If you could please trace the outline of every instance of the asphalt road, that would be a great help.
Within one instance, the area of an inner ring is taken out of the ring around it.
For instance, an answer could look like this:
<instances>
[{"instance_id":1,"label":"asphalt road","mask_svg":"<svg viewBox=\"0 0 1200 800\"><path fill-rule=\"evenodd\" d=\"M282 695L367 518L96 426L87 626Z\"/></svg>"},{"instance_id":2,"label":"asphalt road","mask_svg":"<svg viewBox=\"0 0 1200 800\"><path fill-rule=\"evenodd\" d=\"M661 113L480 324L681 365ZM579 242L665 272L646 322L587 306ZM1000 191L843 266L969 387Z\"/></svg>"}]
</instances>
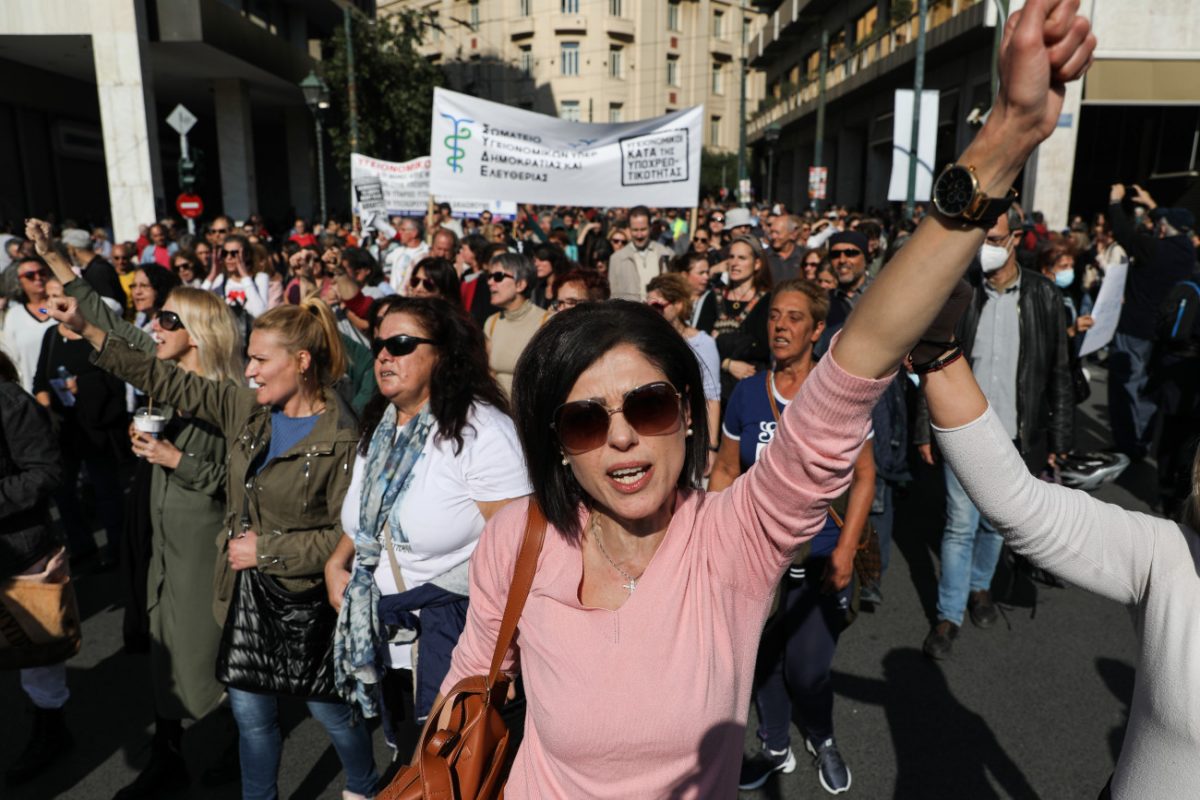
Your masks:
<instances>
[{"instance_id":1,"label":"asphalt road","mask_svg":"<svg viewBox=\"0 0 1200 800\"><path fill-rule=\"evenodd\" d=\"M849 797L978 800L989 798L1044 798L1048 800L1093 800L1110 774L1123 736L1133 682L1134 638L1127 610L1073 588L1041 588L1035 616L1028 608L1008 609L999 625L985 632L965 626L948 661L933 664L919 652L936 601L937 547L941 526L940 472L929 470L901 497L895 546L884 585L885 603L874 614L865 614L843 635L835 662L835 726L840 747L854 775ZM86 637L82 653L68 664L72 699L67 715L77 746L41 779L19 788L0 787L5 800L64 798L105 800L134 777L148 757L153 716L145 657L123 655L117 576L111 572L82 574L78 581ZM324 733L299 704L283 704L285 739L280 795L291 800L340 799L339 764ZM14 673L0 673L0 763L19 753L28 733L27 703ZM807 757L800 754L796 772L775 778L746 798L812 798L825 796ZM197 774L216 759L223 740L222 721L211 717L187 729L183 747L192 773ZM1140 464L1097 495L1130 509L1143 510L1155 477L1150 464ZM1080 449L1095 449L1107 443L1102 369L1080 420ZM239 798L237 784L213 789L194 786L166 798ZM374 732L379 764L388 757L380 730ZM754 748L752 716L746 746ZM646 713L678 713L669 709L646 709Z\"/></svg>"}]
</instances>

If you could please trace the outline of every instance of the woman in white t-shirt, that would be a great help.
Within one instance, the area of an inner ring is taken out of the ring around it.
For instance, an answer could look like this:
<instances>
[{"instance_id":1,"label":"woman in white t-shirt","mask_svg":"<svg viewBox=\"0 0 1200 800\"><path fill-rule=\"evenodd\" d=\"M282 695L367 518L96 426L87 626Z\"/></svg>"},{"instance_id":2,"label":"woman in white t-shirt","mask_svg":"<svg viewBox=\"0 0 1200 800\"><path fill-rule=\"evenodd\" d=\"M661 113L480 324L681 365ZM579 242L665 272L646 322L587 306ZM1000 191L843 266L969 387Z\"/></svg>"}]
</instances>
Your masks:
<instances>
[{"instance_id":1,"label":"woman in white t-shirt","mask_svg":"<svg viewBox=\"0 0 1200 800\"><path fill-rule=\"evenodd\" d=\"M50 279L49 268L39 256L19 259L9 268L12 273L9 289L10 305L0 325L0 345L16 366L22 388L32 393L32 385L43 340L47 329L57 323L48 314L44 307L47 299L47 284Z\"/></svg>"},{"instance_id":2,"label":"woman in white t-shirt","mask_svg":"<svg viewBox=\"0 0 1200 800\"><path fill-rule=\"evenodd\" d=\"M265 271L254 272L253 255L249 241L241 234L229 234L216 256L223 271L215 277L211 276L203 282L202 287L224 297L228 305L242 310L252 319L262 315L270 306L270 273Z\"/></svg>"},{"instance_id":3,"label":"woman in white t-shirt","mask_svg":"<svg viewBox=\"0 0 1200 800\"><path fill-rule=\"evenodd\" d=\"M490 372L482 333L462 312L436 298L397 298L385 310L372 345L379 393L365 409L362 439L341 516L345 534L325 568L330 602L340 610L334 656L337 685L346 701L357 703L366 717L378 714L378 687L382 683L385 729L394 747L396 727L411 702L417 719L425 717L449 668L451 654L465 623L467 603L467 564L487 520L508 502L531 492L523 457L506 399ZM413 654L414 644L419 648L419 669Z\"/></svg>"}]
</instances>

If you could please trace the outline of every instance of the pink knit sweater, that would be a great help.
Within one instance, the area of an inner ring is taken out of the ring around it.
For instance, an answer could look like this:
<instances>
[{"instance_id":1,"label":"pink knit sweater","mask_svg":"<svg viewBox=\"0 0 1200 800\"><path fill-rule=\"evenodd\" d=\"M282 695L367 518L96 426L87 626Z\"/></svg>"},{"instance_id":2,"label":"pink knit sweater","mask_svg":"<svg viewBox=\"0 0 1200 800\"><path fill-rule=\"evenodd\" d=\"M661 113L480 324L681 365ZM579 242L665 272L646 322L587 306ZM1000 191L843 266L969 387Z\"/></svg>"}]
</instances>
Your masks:
<instances>
[{"instance_id":1,"label":"pink knit sweater","mask_svg":"<svg viewBox=\"0 0 1200 800\"><path fill-rule=\"evenodd\" d=\"M735 795L758 642L775 586L796 548L823 527L828 503L845 490L853 462L868 432L870 411L890 379L868 380L848 375L828 356L817 366L783 414L780 431L754 466L723 493L681 493L668 531L630 598L616 612L581 605L582 558L579 549L549 529L516 638L528 705L525 736L505 791L506 798L709 798ZM444 694L461 678L488 670L524 525L526 502L506 506L488 525L471 560L469 615L442 690Z\"/></svg>"}]
</instances>

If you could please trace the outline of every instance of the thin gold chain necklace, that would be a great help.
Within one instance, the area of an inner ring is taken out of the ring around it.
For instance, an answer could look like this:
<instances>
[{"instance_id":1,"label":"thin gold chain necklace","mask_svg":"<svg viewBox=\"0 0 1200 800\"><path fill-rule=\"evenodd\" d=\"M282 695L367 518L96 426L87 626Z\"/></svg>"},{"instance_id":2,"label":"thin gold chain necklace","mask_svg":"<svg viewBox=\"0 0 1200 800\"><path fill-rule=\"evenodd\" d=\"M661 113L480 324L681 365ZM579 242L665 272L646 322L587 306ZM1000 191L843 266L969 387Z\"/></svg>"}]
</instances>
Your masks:
<instances>
[{"instance_id":1,"label":"thin gold chain necklace","mask_svg":"<svg viewBox=\"0 0 1200 800\"><path fill-rule=\"evenodd\" d=\"M622 585L631 595L636 588L638 579L624 570L610 557L605 548L600 533L599 517L593 513L591 519L590 532L593 538L596 542L602 554L608 562L627 582Z\"/></svg>"}]
</instances>

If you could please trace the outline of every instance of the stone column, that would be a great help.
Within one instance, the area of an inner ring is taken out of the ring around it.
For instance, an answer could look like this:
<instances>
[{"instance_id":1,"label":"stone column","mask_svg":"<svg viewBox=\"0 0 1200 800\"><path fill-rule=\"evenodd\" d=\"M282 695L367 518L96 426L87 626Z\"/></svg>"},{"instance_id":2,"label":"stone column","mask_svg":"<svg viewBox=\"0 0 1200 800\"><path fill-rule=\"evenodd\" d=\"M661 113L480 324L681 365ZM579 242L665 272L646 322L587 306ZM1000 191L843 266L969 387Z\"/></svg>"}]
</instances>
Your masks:
<instances>
[{"instance_id":1,"label":"stone column","mask_svg":"<svg viewBox=\"0 0 1200 800\"><path fill-rule=\"evenodd\" d=\"M317 207L314 151L314 125L311 113L303 106L288 106L285 111L285 122L288 168L288 177L291 199L297 214L312 220L320 213Z\"/></svg>"},{"instance_id":2,"label":"stone column","mask_svg":"<svg viewBox=\"0 0 1200 800\"><path fill-rule=\"evenodd\" d=\"M1069 220L1071 191L1082 96L1082 80L1068 83L1058 126L1052 135L1037 148L1035 160L1031 163L1033 175L1026 177L1024 194L1018 201L1027 213L1041 211L1050 230L1061 230L1067 226Z\"/></svg>"},{"instance_id":3,"label":"stone column","mask_svg":"<svg viewBox=\"0 0 1200 800\"><path fill-rule=\"evenodd\" d=\"M214 80L218 152L222 190L222 211L235 220L244 220L257 209L257 190L253 144L251 113L248 88L244 81L235 78Z\"/></svg>"},{"instance_id":4,"label":"stone column","mask_svg":"<svg viewBox=\"0 0 1200 800\"><path fill-rule=\"evenodd\" d=\"M153 223L164 202L158 149L157 120L151 76L143 46L146 40L138 32L144 21L138 19L138 3L109 3L107 15L94 15L92 37L93 55L103 138L111 215L116 241L137 239L139 225Z\"/></svg>"}]
</instances>

